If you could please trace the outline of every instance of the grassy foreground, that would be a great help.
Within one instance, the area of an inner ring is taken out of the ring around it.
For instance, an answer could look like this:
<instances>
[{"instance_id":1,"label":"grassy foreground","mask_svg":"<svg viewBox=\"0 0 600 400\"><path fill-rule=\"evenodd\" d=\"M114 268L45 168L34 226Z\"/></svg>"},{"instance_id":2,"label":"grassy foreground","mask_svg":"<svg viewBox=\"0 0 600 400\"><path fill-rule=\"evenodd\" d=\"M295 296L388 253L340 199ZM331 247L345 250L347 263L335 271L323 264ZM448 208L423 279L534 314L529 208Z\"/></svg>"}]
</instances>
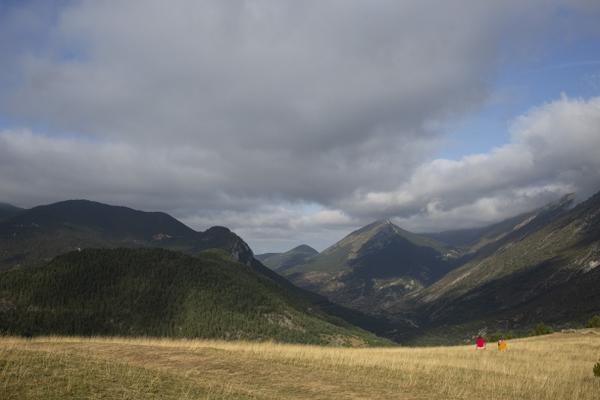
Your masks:
<instances>
[{"instance_id":1,"label":"grassy foreground","mask_svg":"<svg viewBox=\"0 0 600 400\"><path fill-rule=\"evenodd\" d=\"M587 330L511 341L507 352L500 353L493 346L484 351L475 351L472 346L417 348L368 348L358 349L263 343L184 340L49 337L30 340L11 337L0 338L0 399L7 399L229 399L488 399L600 399L600 379L593 376L592 367L600 357L600 331Z\"/></svg>"}]
</instances>

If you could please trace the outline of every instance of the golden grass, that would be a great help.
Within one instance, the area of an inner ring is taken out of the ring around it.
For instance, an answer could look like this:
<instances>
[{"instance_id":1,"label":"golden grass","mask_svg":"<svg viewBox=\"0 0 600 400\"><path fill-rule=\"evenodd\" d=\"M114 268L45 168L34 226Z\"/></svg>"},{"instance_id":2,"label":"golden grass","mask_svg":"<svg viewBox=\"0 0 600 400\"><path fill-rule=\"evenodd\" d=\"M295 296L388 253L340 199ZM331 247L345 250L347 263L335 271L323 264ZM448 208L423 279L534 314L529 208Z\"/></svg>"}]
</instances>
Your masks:
<instances>
[{"instance_id":1,"label":"golden grass","mask_svg":"<svg viewBox=\"0 0 600 400\"><path fill-rule=\"evenodd\" d=\"M375 348L357 349L263 343L193 340L47 337L30 340L9 337L0 339L0 399L57 398L96 398L145 399L149 398L226 399L529 399L600 399L600 380L592 375L593 364L600 359L600 331L588 330L510 341L508 352L498 352L493 346L484 351L476 351L473 346L417 348Z\"/></svg>"}]
</instances>

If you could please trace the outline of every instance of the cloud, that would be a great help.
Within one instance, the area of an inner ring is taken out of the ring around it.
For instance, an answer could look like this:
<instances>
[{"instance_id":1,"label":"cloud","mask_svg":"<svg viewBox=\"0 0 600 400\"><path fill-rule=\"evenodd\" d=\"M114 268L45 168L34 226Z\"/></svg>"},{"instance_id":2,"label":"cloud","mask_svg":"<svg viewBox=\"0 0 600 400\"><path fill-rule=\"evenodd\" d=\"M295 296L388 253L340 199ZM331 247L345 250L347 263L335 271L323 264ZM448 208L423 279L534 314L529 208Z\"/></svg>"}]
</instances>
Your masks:
<instances>
[{"instance_id":1,"label":"cloud","mask_svg":"<svg viewBox=\"0 0 600 400\"><path fill-rule=\"evenodd\" d=\"M512 143L488 153L453 160L431 160L443 143L448 123L476 111L492 96L490 85L498 69L544 51L543 35L560 19L560 33L570 32L569 38L598 28L581 22L599 14L594 2L557 2L552 7L540 0L492 2L472 1L265 1L150 1L64 2L54 9L41 2L19 3L0 12L0 117L11 122L0 134L0 199L27 206L70 198L88 198L136 207L169 211L202 230L211 224L229 225L264 250L306 240L316 245L374 218L394 216L412 228L481 223L529 206L566 190L592 188L595 164L567 160L581 146L593 149L587 120L573 122L575 110L588 109L595 101L564 99L552 104L574 108L562 116L562 132L586 132L569 147L555 148L553 129L559 121L541 122L546 118L559 118L556 109L542 117L546 104L515 122Z\"/></svg>"},{"instance_id":2,"label":"cloud","mask_svg":"<svg viewBox=\"0 0 600 400\"><path fill-rule=\"evenodd\" d=\"M345 201L344 208L355 214L384 214L398 216L405 225L418 230L445 229L475 226L494 221L540 206L562 194L576 191L581 201L600 189L600 160L597 155L597 150L600 146L600 96L587 100L564 97L560 99L540 106L515 119L511 128L511 142L487 153L470 155L458 160L437 159L419 166L409 180L394 191L363 193Z\"/></svg>"}]
</instances>

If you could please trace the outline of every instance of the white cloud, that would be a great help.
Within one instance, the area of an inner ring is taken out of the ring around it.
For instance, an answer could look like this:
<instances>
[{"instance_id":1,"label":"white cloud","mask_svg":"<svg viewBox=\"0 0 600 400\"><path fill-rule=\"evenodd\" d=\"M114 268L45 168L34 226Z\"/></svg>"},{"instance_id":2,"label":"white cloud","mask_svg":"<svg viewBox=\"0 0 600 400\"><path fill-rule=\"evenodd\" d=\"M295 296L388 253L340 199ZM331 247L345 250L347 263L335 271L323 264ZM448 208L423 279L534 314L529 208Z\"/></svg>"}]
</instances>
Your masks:
<instances>
[{"instance_id":1,"label":"white cloud","mask_svg":"<svg viewBox=\"0 0 600 400\"><path fill-rule=\"evenodd\" d=\"M494 149L488 153L467 156L459 160L438 159L424 164L417 168L409 180L395 191L363 193L343 204L345 208L356 214L385 214L398 216L409 228L420 230L461 228L492 222L537 207L565 193L576 192L582 200L600 189L600 159L597 154L600 147L600 96L588 100L572 99L564 96L559 100L542 105L517 118L511 128L512 138L510 143Z\"/></svg>"}]
</instances>

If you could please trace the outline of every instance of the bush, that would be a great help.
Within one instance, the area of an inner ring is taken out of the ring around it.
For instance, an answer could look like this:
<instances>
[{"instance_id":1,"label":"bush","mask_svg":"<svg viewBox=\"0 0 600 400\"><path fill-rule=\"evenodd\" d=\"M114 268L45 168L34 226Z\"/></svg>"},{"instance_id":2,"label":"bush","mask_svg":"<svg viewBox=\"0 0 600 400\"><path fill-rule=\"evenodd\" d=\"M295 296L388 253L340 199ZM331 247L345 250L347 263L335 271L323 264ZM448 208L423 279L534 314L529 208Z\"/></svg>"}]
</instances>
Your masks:
<instances>
[{"instance_id":1,"label":"bush","mask_svg":"<svg viewBox=\"0 0 600 400\"><path fill-rule=\"evenodd\" d=\"M553 333L553 332L552 328L546 325L542 322L541 322L536 325L536 326L532 332L532 335L535 336L544 335Z\"/></svg>"},{"instance_id":2,"label":"bush","mask_svg":"<svg viewBox=\"0 0 600 400\"><path fill-rule=\"evenodd\" d=\"M495 332L491 334L487 337L488 342L496 342L500 339L510 340L511 339L515 338L515 335L513 331L509 331L508 333L499 332Z\"/></svg>"},{"instance_id":3,"label":"bush","mask_svg":"<svg viewBox=\"0 0 600 400\"><path fill-rule=\"evenodd\" d=\"M595 376L600 378L600 361L596 363L593 369L593 370Z\"/></svg>"},{"instance_id":4,"label":"bush","mask_svg":"<svg viewBox=\"0 0 600 400\"><path fill-rule=\"evenodd\" d=\"M499 339L503 337L502 333L498 332L496 332L491 334L487 337L487 341L490 342L495 342L499 340Z\"/></svg>"},{"instance_id":5,"label":"bush","mask_svg":"<svg viewBox=\"0 0 600 400\"><path fill-rule=\"evenodd\" d=\"M591 317L588 322L587 325L588 328L600 328L600 315L596 315L592 317Z\"/></svg>"}]
</instances>

